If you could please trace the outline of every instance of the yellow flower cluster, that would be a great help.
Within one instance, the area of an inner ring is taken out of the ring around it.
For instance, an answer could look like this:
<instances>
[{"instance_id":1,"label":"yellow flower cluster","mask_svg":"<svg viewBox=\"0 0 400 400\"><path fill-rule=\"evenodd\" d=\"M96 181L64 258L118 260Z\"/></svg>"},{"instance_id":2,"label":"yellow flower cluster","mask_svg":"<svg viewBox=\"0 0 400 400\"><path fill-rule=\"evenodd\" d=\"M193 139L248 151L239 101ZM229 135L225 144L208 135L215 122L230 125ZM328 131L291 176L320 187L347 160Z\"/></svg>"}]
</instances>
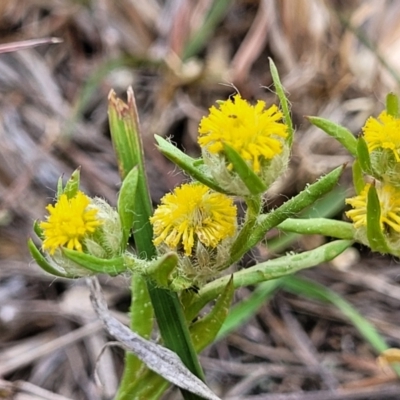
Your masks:
<instances>
[{"instance_id":1,"label":"yellow flower cluster","mask_svg":"<svg viewBox=\"0 0 400 400\"><path fill-rule=\"evenodd\" d=\"M270 167L266 161L270 161L281 154L288 134L287 126L282 121L283 115L275 105L267 109L264 101L258 101L254 106L243 99L238 93L230 99L219 103L218 107L212 106L208 116L203 117L199 126L199 135L198 142L207 155L213 154L221 157L223 169L228 170L233 168L226 160L224 153L224 144L228 145L235 150L254 172L258 175L262 168ZM163 197L161 204L150 219L154 232L154 243L157 247L162 244L187 256L193 256L199 258L196 252L199 243L207 249L214 249L227 238L232 238L236 231L236 209L231 198L224 194L215 192L202 184L193 182L181 186ZM216 164L212 162L209 168L211 173L222 188L226 189L215 170ZM229 174L224 176L228 182L240 178ZM230 188L226 191L233 193L241 193Z\"/></svg>"},{"instance_id":2,"label":"yellow flower cluster","mask_svg":"<svg viewBox=\"0 0 400 400\"><path fill-rule=\"evenodd\" d=\"M82 251L82 241L87 235L93 233L102 222L96 218L98 210L90 207L90 198L83 193L79 191L75 196L69 199L65 193L61 195L55 205L48 205L46 208L49 213L46 221L42 221L39 225L43 232L45 238L43 242L43 250L48 251L52 256L58 247L65 246L70 249L74 249L78 251Z\"/></svg>"},{"instance_id":3,"label":"yellow flower cluster","mask_svg":"<svg viewBox=\"0 0 400 400\"><path fill-rule=\"evenodd\" d=\"M224 239L234 235L236 228L236 208L231 199L227 196L213 191L204 185L197 183L191 183L189 184L184 184L177 188L171 193L166 194L161 200L161 204L150 219L153 226L155 236L154 243L157 246L164 242L170 248L175 250L182 246L186 256L190 256L196 241L200 241L204 246L214 248Z\"/></svg>"},{"instance_id":4,"label":"yellow flower cluster","mask_svg":"<svg viewBox=\"0 0 400 400\"><path fill-rule=\"evenodd\" d=\"M375 180L374 184L379 201L380 211L380 226L382 231L386 236L388 243L397 243L400 230L400 119L388 114L388 111L383 111L377 118L371 117L367 120L363 128L363 138L367 146L371 165L371 170L370 172ZM354 227L362 232L367 227L368 219L367 213L368 197L368 193L371 188L371 184L367 183L359 195L352 198L346 199L346 203L352 206L352 209L346 212L346 215L353 221Z\"/></svg>"},{"instance_id":5,"label":"yellow flower cluster","mask_svg":"<svg viewBox=\"0 0 400 400\"><path fill-rule=\"evenodd\" d=\"M376 188L380 205L380 222L382 231L386 231L391 229L400 234L400 189L399 189L387 184L379 184L377 181ZM366 227L367 223L367 200L368 192L372 184L366 184L363 190L359 195L352 198L346 199L346 203L351 205L354 208L346 212L346 214L353 222L355 228L359 228Z\"/></svg>"},{"instance_id":6,"label":"yellow flower cluster","mask_svg":"<svg viewBox=\"0 0 400 400\"><path fill-rule=\"evenodd\" d=\"M281 122L283 116L278 107L274 105L267 109L264 101L258 101L254 107L237 94L230 99L221 103L218 108L214 106L211 107L209 115L203 118L200 123L198 141L201 147L205 148L208 152L215 154L221 154L223 151L223 144L226 143L235 149L241 156L244 160L248 161L252 168L256 173L260 172L262 162L273 158L282 152L282 139L286 138L288 134L286 125Z\"/></svg>"},{"instance_id":7,"label":"yellow flower cluster","mask_svg":"<svg viewBox=\"0 0 400 400\"><path fill-rule=\"evenodd\" d=\"M400 120L390 115L385 110L376 118L370 117L363 128L364 138L368 146L368 149L371 154L374 150L389 149L393 154L398 163L400 160Z\"/></svg>"}]
</instances>

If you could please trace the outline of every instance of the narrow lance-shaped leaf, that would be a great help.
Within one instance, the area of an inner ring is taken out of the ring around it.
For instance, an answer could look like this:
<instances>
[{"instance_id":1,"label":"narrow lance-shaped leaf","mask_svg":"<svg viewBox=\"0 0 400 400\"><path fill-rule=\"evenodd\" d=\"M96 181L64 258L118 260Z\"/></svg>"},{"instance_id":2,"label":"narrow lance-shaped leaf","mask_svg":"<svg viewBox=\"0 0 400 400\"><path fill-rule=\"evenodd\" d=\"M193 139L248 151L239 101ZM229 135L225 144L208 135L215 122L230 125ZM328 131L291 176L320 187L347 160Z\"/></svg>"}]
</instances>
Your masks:
<instances>
[{"instance_id":1,"label":"narrow lance-shaped leaf","mask_svg":"<svg viewBox=\"0 0 400 400\"><path fill-rule=\"evenodd\" d=\"M357 140L351 132L346 128L340 125L326 119L320 117L308 116L307 118L311 123L319 128L340 142L349 152L349 153L355 157L357 156Z\"/></svg>"},{"instance_id":2,"label":"narrow lance-shaped leaf","mask_svg":"<svg viewBox=\"0 0 400 400\"><path fill-rule=\"evenodd\" d=\"M361 135L358 139L357 146L357 154L361 169L366 173L370 175L374 175L372 170L370 157L367 144L363 137Z\"/></svg>"},{"instance_id":3,"label":"narrow lance-shaped leaf","mask_svg":"<svg viewBox=\"0 0 400 400\"><path fill-rule=\"evenodd\" d=\"M346 222L323 218L299 219L295 219L289 218L277 226L278 229L290 232L293 232L301 234L316 234L333 237L338 239L353 240L355 231L354 230L353 224Z\"/></svg>"},{"instance_id":4,"label":"narrow lance-shaped leaf","mask_svg":"<svg viewBox=\"0 0 400 400\"><path fill-rule=\"evenodd\" d=\"M283 205L267 214L259 215L257 222L247 238L244 238L240 233L232 246L231 254L231 258L227 266L237 261L249 250L264 238L264 236L268 231L282 222L286 219L294 216L305 208L312 204L318 199L331 190L337 184L344 167L338 167L308 187L299 194L286 202Z\"/></svg>"},{"instance_id":5,"label":"narrow lance-shaped leaf","mask_svg":"<svg viewBox=\"0 0 400 400\"><path fill-rule=\"evenodd\" d=\"M67 198L70 199L76 196L79 190L80 186L80 168L78 168L72 173L65 186L62 193L66 194Z\"/></svg>"},{"instance_id":6,"label":"narrow lance-shaped leaf","mask_svg":"<svg viewBox=\"0 0 400 400\"><path fill-rule=\"evenodd\" d=\"M389 93L386 98L386 107L387 113L395 118L399 118L399 100L397 95L393 93Z\"/></svg>"},{"instance_id":7,"label":"narrow lance-shaped leaf","mask_svg":"<svg viewBox=\"0 0 400 400\"><path fill-rule=\"evenodd\" d=\"M356 159L353 164L352 169L353 180L353 184L357 194L359 195L361 193L365 186L365 182L363 177L363 173L359 160Z\"/></svg>"},{"instance_id":8,"label":"narrow lance-shaped leaf","mask_svg":"<svg viewBox=\"0 0 400 400\"><path fill-rule=\"evenodd\" d=\"M183 152L166 140L160 136L155 135L155 139L157 143L159 149L161 153L176 165L180 167L184 171L196 180L202 183L212 189L219 192L226 193L223 189L219 187L217 183L204 171L203 165L200 161L202 160L192 158Z\"/></svg>"},{"instance_id":9,"label":"narrow lance-shaped leaf","mask_svg":"<svg viewBox=\"0 0 400 400\"><path fill-rule=\"evenodd\" d=\"M377 251L384 253L388 253L389 251L384 234L383 235L382 228L380 219L381 213L381 208L378 195L375 186L371 185L368 192L367 201L367 236L369 244L372 250Z\"/></svg>"},{"instance_id":10,"label":"narrow lance-shaped leaf","mask_svg":"<svg viewBox=\"0 0 400 400\"><path fill-rule=\"evenodd\" d=\"M46 272L52 275L64 278L72 279L74 276L69 274L65 274L61 272L52 266L46 259L33 242L31 238L28 241L28 248L32 256L38 265Z\"/></svg>"},{"instance_id":11,"label":"narrow lance-shaped leaf","mask_svg":"<svg viewBox=\"0 0 400 400\"><path fill-rule=\"evenodd\" d=\"M117 275L127 270L124 260L122 256L116 258L110 259L102 259L91 255L66 248L62 248L63 253L67 258L83 267L84 268L96 273L102 273L110 275Z\"/></svg>"},{"instance_id":12,"label":"narrow lance-shaped leaf","mask_svg":"<svg viewBox=\"0 0 400 400\"><path fill-rule=\"evenodd\" d=\"M233 273L233 282L235 289L240 287L247 286L293 274L301 270L315 266L323 262L329 261L337 256L352 245L353 241L343 240L337 240L321 246L315 249L298 254L283 256L279 258L267 261L237 272ZM205 285L198 294L187 307L186 316L190 319L194 318L207 303L217 297L225 288L230 278L229 275L215 280Z\"/></svg>"},{"instance_id":13,"label":"narrow lance-shaped leaf","mask_svg":"<svg viewBox=\"0 0 400 400\"><path fill-rule=\"evenodd\" d=\"M132 311L130 314L130 329L145 339L150 339L154 321L154 314L147 287L146 279L140 273L133 273L131 281L131 301L130 308ZM132 398L132 393L138 394L135 385L145 379L144 376L147 372L153 372L146 369L140 359L136 357L133 353L127 352L125 355L125 366L119 389L114 400L128 400Z\"/></svg>"},{"instance_id":14,"label":"narrow lance-shaped leaf","mask_svg":"<svg viewBox=\"0 0 400 400\"><path fill-rule=\"evenodd\" d=\"M139 118L137 112L136 105L132 88L130 87L127 92L128 98L127 103L116 97L115 91L111 91L109 95L109 117L110 129L113 143L117 156L118 164L121 177L124 180L128 174L134 167L138 167L138 179L137 188L135 192L135 198L131 201L134 205L134 214L133 229L135 241L141 256L145 256L149 259L155 255L155 251L152 241L153 234L149 219L152 212L152 207L145 173L143 148L139 131Z\"/></svg>"},{"instance_id":15,"label":"narrow lance-shaped leaf","mask_svg":"<svg viewBox=\"0 0 400 400\"><path fill-rule=\"evenodd\" d=\"M288 137L286 139L290 147L292 145L294 133L293 125L290 113L289 104L282 84L281 83L278 71L272 59L269 57L271 75L273 80L276 92L280 101L281 108L283 112L284 117L284 121L288 128Z\"/></svg>"},{"instance_id":16,"label":"narrow lance-shaped leaf","mask_svg":"<svg viewBox=\"0 0 400 400\"><path fill-rule=\"evenodd\" d=\"M213 342L225 320L228 314L230 305L233 297L234 292L233 279L231 278L211 311L205 316L194 323L190 328L190 332L194 346L197 352L201 352L206 347Z\"/></svg>"},{"instance_id":17,"label":"narrow lance-shaped leaf","mask_svg":"<svg viewBox=\"0 0 400 400\"><path fill-rule=\"evenodd\" d=\"M134 218L134 203L135 199L138 180L138 168L136 167L129 172L125 178L122 183L121 189L119 194L117 208L120 219L123 232L123 244L124 248L121 250L125 250L127 245L130 234L133 226Z\"/></svg>"},{"instance_id":18,"label":"narrow lance-shaped leaf","mask_svg":"<svg viewBox=\"0 0 400 400\"><path fill-rule=\"evenodd\" d=\"M252 170L245 161L236 150L232 147L225 143L223 145L225 154L230 163L233 165L233 169L237 172L240 177L242 181L246 186L252 195L257 195L262 193L266 191L267 189L266 185L262 181Z\"/></svg>"}]
</instances>

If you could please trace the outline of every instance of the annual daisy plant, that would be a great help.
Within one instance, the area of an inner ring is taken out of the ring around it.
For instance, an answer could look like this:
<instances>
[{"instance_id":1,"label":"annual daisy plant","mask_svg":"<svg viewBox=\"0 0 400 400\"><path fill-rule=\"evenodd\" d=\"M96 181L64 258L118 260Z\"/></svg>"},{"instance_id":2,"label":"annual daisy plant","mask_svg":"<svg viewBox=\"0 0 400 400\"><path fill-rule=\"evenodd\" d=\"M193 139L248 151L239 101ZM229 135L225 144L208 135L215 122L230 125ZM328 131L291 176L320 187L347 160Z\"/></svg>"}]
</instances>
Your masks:
<instances>
[{"instance_id":1,"label":"annual daisy plant","mask_svg":"<svg viewBox=\"0 0 400 400\"><path fill-rule=\"evenodd\" d=\"M346 212L351 222L335 221L321 218L303 220L295 217L327 193L337 184L344 167L340 166L310 185L298 195L271 211L265 212L264 196L270 185L284 173L288 163L293 139L293 130L288 103L275 66L271 60L271 73L280 104L267 104L264 100L250 101L237 94L217 102L199 122L198 135L201 157L193 158L178 149L167 139L156 136L158 149L187 174L187 180L162 198L153 212L144 165L138 117L132 88L128 90L128 101L124 102L111 92L109 98L110 129L122 182L115 209L102 199L88 196L80 187L79 170L75 171L65 185L60 178L55 201L48 205L42 219L33 225L38 240L29 239L29 248L38 265L48 273L65 278L77 278L101 273L110 275L123 274L131 280L132 299L130 314L130 328L145 340L153 336L155 317L160 334L160 343L177 354L184 365L186 378L192 383L181 389L184 399L201 399L195 386L205 378L196 353L214 341L227 316L235 288L252 285L287 275L332 259L351 246L355 239L370 245L372 249L397 254L398 236L400 232L400 183L398 171L400 153L398 109L392 97L386 110L376 119L370 118L365 125L362 135L358 140L345 128L316 117L309 117L310 122L323 129L342 143L356 159L353 170L356 195L345 202L352 208ZM242 270L237 266L243 256L263 240L272 228L300 233L318 233L338 238L316 249L262 262ZM136 398L157 399L167 387L170 374L165 374L165 369L146 364L141 349L139 353L126 353L124 372L116 400L124 400ZM172 354L158 345L151 357L164 362ZM206 386L201 398L218 399ZM184 372L171 363L172 372L178 376ZM198 313L212 300L214 305L203 314ZM238 204L244 215L238 216Z\"/></svg>"}]
</instances>

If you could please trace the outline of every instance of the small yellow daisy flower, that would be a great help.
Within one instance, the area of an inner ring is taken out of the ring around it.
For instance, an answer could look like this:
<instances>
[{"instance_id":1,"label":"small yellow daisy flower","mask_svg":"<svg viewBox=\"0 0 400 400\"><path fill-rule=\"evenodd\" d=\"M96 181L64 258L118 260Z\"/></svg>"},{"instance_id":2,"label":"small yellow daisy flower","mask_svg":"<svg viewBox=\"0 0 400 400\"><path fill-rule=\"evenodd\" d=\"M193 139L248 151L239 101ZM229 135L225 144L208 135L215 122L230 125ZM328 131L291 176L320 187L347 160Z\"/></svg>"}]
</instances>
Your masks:
<instances>
[{"instance_id":1,"label":"small yellow daisy flower","mask_svg":"<svg viewBox=\"0 0 400 400\"><path fill-rule=\"evenodd\" d=\"M223 143L228 144L238 152L244 160L248 161L250 165L256 173L260 172L262 160L270 160L282 152L282 141L288 136L287 126L281 122L283 115L276 105L274 105L267 109L264 101L258 101L255 106L251 105L237 94L233 98L223 102L219 107L212 106L208 116L202 118L199 128L199 136L198 143L209 152L213 154L218 154L223 152Z\"/></svg>"},{"instance_id":2,"label":"small yellow daisy flower","mask_svg":"<svg viewBox=\"0 0 400 400\"><path fill-rule=\"evenodd\" d=\"M389 227L399 234L400 232L400 190L388 184L377 185L376 188L379 200L381 213L380 220L382 232L387 227ZM359 195L352 198L346 199L346 203L351 205L353 209L346 212L346 215L353 221L355 229L367 226L367 198L369 189L372 184L366 184L363 190Z\"/></svg>"},{"instance_id":3,"label":"small yellow daisy flower","mask_svg":"<svg viewBox=\"0 0 400 400\"><path fill-rule=\"evenodd\" d=\"M236 229L236 208L230 198L223 194L214 192L204 185L199 183L184 184L177 188L171 193L166 194L161 200L161 205L155 210L154 214L150 219L153 226L155 238L153 243L157 246L164 242L169 247L173 250L182 245L186 256L191 255L196 239L204 245L208 247L215 248L223 239L234 236Z\"/></svg>"},{"instance_id":4,"label":"small yellow daisy flower","mask_svg":"<svg viewBox=\"0 0 400 400\"><path fill-rule=\"evenodd\" d=\"M76 195L69 199L65 193L61 195L55 205L48 205L46 208L49 213L47 220L40 223L39 225L43 232L45 238L43 242L43 250L48 251L50 255L53 255L56 249L61 246L65 246L69 249L74 249L78 251L82 251L82 241L88 234L93 233L102 222L96 218L98 209L89 207L91 202L89 197L79 190Z\"/></svg>"},{"instance_id":5,"label":"small yellow daisy flower","mask_svg":"<svg viewBox=\"0 0 400 400\"><path fill-rule=\"evenodd\" d=\"M370 117L366 122L363 128L364 138L368 146L369 153L377 149L388 149L392 151L397 162L400 162L400 120L390 115L385 110L376 118Z\"/></svg>"}]
</instances>

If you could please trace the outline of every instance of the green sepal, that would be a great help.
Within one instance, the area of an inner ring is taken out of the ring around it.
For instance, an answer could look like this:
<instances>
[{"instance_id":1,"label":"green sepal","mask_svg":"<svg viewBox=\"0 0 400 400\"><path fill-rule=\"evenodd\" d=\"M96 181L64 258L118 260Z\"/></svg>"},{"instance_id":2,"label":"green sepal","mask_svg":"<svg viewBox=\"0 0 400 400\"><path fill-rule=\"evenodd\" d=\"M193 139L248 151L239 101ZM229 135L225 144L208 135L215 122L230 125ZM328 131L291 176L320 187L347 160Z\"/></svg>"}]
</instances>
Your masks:
<instances>
[{"instance_id":1,"label":"green sepal","mask_svg":"<svg viewBox=\"0 0 400 400\"><path fill-rule=\"evenodd\" d=\"M360 195L365 186L365 182L363 176L363 172L360 163L358 159L356 159L353 164L352 167L353 184L357 195Z\"/></svg>"},{"instance_id":2,"label":"green sepal","mask_svg":"<svg viewBox=\"0 0 400 400\"><path fill-rule=\"evenodd\" d=\"M277 69L272 59L269 57L270 69L271 75L273 80L276 92L280 101L280 105L284 116L284 121L287 126L288 130L288 135L286 139L287 143L291 146L293 141L294 131L293 125L290 113L289 104L287 97L286 97L284 88L280 80L279 74Z\"/></svg>"},{"instance_id":3,"label":"green sepal","mask_svg":"<svg viewBox=\"0 0 400 400\"><path fill-rule=\"evenodd\" d=\"M382 231L381 222L380 224L381 209L378 195L375 186L371 185L368 192L367 203L367 235L368 241L370 246L373 251L377 251L383 253L389 253L390 251L387 245L385 237Z\"/></svg>"},{"instance_id":4,"label":"green sepal","mask_svg":"<svg viewBox=\"0 0 400 400\"><path fill-rule=\"evenodd\" d=\"M237 173L252 195L260 194L266 191L267 187L265 184L253 171L234 148L223 142L224 152L228 161L232 164L233 168Z\"/></svg>"},{"instance_id":5,"label":"green sepal","mask_svg":"<svg viewBox=\"0 0 400 400\"><path fill-rule=\"evenodd\" d=\"M223 193L228 193L220 187L204 170L202 162L189 156L183 152L166 140L159 135L155 135L155 139L157 143L157 147L163 155L187 173L193 178L214 190Z\"/></svg>"},{"instance_id":6,"label":"green sepal","mask_svg":"<svg viewBox=\"0 0 400 400\"><path fill-rule=\"evenodd\" d=\"M84 253L69 249L64 247L62 250L64 256L82 267L95 273L102 273L107 274L112 276L117 275L127 270L124 260L125 259L121 256L111 259L102 259L89 254Z\"/></svg>"},{"instance_id":7,"label":"green sepal","mask_svg":"<svg viewBox=\"0 0 400 400\"><path fill-rule=\"evenodd\" d=\"M63 184L62 177L59 177L57 183L57 187L56 196L57 200L63 193Z\"/></svg>"},{"instance_id":8,"label":"green sepal","mask_svg":"<svg viewBox=\"0 0 400 400\"><path fill-rule=\"evenodd\" d=\"M44 235L43 231L40 226L40 224L36 221L34 221L33 228L34 231L37 236L43 241L44 239Z\"/></svg>"},{"instance_id":9,"label":"green sepal","mask_svg":"<svg viewBox=\"0 0 400 400\"><path fill-rule=\"evenodd\" d=\"M357 146L357 155L360 165L361 169L366 173L373 176L372 168L371 164L370 155L368 149L368 147L366 142L362 136L361 135L358 139Z\"/></svg>"},{"instance_id":10,"label":"green sepal","mask_svg":"<svg viewBox=\"0 0 400 400\"><path fill-rule=\"evenodd\" d=\"M177 254L173 252L170 252L152 261L145 270L146 275L151 279L158 285L165 288L169 287L170 277L177 266L179 260Z\"/></svg>"},{"instance_id":11,"label":"green sepal","mask_svg":"<svg viewBox=\"0 0 400 400\"><path fill-rule=\"evenodd\" d=\"M120 219L122 229L123 233L123 251L126 249L133 225L134 221L134 200L136 195L136 191L138 182L138 176L139 172L137 166L129 172L123 181L121 187L119 194L117 208Z\"/></svg>"},{"instance_id":12,"label":"green sepal","mask_svg":"<svg viewBox=\"0 0 400 400\"><path fill-rule=\"evenodd\" d=\"M315 126L319 128L329 135L331 136L341 143L349 152L352 156L357 157L357 140L351 132L346 128L340 125L326 119L320 117L308 116L306 118Z\"/></svg>"},{"instance_id":13,"label":"green sepal","mask_svg":"<svg viewBox=\"0 0 400 400\"><path fill-rule=\"evenodd\" d=\"M224 322L229 312L230 305L234 294L233 275L231 278L211 311L205 316L193 324L190 328L190 332L195 350L199 353L206 347L213 342Z\"/></svg>"},{"instance_id":14,"label":"green sepal","mask_svg":"<svg viewBox=\"0 0 400 400\"><path fill-rule=\"evenodd\" d=\"M70 278L68 279L74 278L74 276L69 274L64 274L62 273L51 265L36 246L32 240L33 239L29 239L28 242L28 248L32 256L38 265L46 272L52 275L64 278Z\"/></svg>"},{"instance_id":15,"label":"green sepal","mask_svg":"<svg viewBox=\"0 0 400 400\"><path fill-rule=\"evenodd\" d=\"M399 100L397 95L393 93L389 93L386 98L386 108L388 115L389 115L395 118L399 118Z\"/></svg>"},{"instance_id":16,"label":"green sepal","mask_svg":"<svg viewBox=\"0 0 400 400\"><path fill-rule=\"evenodd\" d=\"M74 198L77 194L79 190L80 186L80 168L77 168L71 175L66 184L62 192L62 194L66 194L67 198L69 199ZM58 185L58 189L59 191L59 187Z\"/></svg>"}]
</instances>

